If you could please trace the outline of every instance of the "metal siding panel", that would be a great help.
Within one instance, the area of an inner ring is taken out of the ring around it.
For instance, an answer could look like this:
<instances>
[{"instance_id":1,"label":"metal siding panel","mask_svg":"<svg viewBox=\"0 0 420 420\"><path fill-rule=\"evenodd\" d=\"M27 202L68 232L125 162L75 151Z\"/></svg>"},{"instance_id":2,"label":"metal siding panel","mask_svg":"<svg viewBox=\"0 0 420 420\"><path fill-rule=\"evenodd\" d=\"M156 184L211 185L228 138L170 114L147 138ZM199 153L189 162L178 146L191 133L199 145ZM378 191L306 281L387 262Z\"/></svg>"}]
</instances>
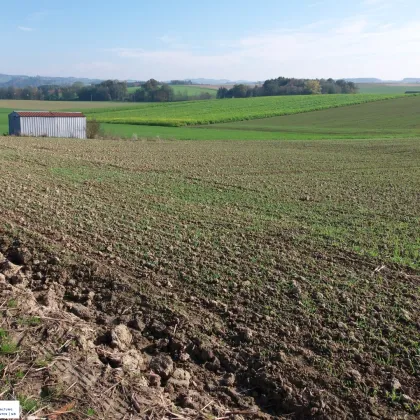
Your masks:
<instances>
[{"instance_id":1,"label":"metal siding panel","mask_svg":"<svg viewBox=\"0 0 420 420\"><path fill-rule=\"evenodd\" d=\"M22 124L22 134L30 136L39 136L56 137L75 138L86 139L86 118L82 117L20 117Z\"/></svg>"},{"instance_id":2,"label":"metal siding panel","mask_svg":"<svg viewBox=\"0 0 420 420\"><path fill-rule=\"evenodd\" d=\"M20 119L21 129L21 134L23 135L27 135L26 118L21 117Z\"/></svg>"}]
</instances>

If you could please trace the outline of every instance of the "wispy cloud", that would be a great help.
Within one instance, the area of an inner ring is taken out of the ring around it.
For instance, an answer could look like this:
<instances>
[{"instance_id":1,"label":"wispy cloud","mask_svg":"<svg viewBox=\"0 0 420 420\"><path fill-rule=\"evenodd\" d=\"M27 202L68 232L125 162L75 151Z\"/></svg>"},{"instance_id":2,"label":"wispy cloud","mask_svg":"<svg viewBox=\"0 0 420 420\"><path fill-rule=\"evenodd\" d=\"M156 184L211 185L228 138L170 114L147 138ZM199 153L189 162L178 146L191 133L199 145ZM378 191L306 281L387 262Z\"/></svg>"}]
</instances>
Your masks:
<instances>
[{"instance_id":1,"label":"wispy cloud","mask_svg":"<svg viewBox=\"0 0 420 420\"><path fill-rule=\"evenodd\" d=\"M42 10L30 14L25 17L27 18L24 18L24 22L32 26L24 26L22 25L17 27L18 30L26 32L31 32L36 30L33 26L37 27L47 16L51 14L51 12L46 10Z\"/></svg>"},{"instance_id":2,"label":"wispy cloud","mask_svg":"<svg viewBox=\"0 0 420 420\"><path fill-rule=\"evenodd\" d=\"M322 22L322 25L309 25L293 29L264 32L226 42L224 51L213 54L195 51L191 48L174 49L167 42L162 49L151 50L142 48L118 48L107 51L123 59L132 59L138 67L149 69L154 76L163 79L170 77L181 78L197 76L235 79L239 77L254 80L281 75L299 77L366 77L374 75L386 79L404 77L407 68L420 68L420 58L411 52L420 50L420 20L408 21L402 24L387 25L371 17L356 16L337 22Z\"/></svg>"}]
</instances>

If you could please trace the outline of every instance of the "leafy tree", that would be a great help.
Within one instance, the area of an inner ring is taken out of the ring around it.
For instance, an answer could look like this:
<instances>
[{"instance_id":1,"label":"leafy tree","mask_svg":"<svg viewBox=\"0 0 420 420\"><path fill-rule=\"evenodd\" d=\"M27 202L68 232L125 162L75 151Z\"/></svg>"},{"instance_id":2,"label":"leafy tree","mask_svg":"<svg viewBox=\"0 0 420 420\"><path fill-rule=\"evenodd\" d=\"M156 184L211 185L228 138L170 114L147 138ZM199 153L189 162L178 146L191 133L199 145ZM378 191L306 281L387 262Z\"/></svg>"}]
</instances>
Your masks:
<instances>
[{"instance_id":1,"label":"leafy tree","mask_svg":"<svg viewBox=\"0 0 420 420\"><path fill-rule=\"evenodd\" d=\"M105 86L100 86L94 90L93 96L93 100L98 101L109 101L112 99L110 93L109 88Z\"/></svg>"},{"instance_id":2,"label":"leafy tree","mask_svg":"<svg viewBox=\"0 0 420 420\"><path fill-rule=\"evenodd\" d=\"M273 96L279 94L279 84L274 80L266 80L263 85L263 89L264 95L261 96Z\"/></svg>"},{"instance_id":3,"label":"leafy tree","mask_svg":"<svg viewBox=\"0 0 420 420\"><path fill-rule=\"evenodd\" d=\"M141 88L135 91L133 95L133 101L136 102L143 102L147 99L146 98L145 90Z\"/></svg>"},{"instance_id":4,"label":"leafy tree","mask_svg":"<svg viewBox=\"0 0 420 420\"><path fill-rule=\"evenodd\" d=\"M147 91L151 91L156 90L159 86L159 82L154 79L151 79L146 82L146 83L142 85L142 88L146 90Z\"/></svg>"},{"instance_id":5,"label":"leafy tree","mask_svg":"<svg viewBox=\"0 0 420 420\"><path fill-rule=\"evenodd\" d=\"M217 96L216 94L217 99L222 99L226 98L228 93L228 89L225 87L220 87L217 92Z\"/></svg>"},{"instance_id":6,"label":"leafy tree","mask_svg":"<svg viewBox=\"0 0 420 420\"><path fill-rule=\"evenodd\" d=\"M173 88L167 84L160 85L155 79L151 79L143 84L140 89L136 90L133 96L133 100L137 102L166 102L173 101L175 96Z\"/></svg>"},{"instance_id":7,"label":"leafy tree","mask_svg":"<svg viewBox=\"0 0 420 420\"><path fill-rule=\"evenodd\" d=\"M317 80L308 80L306 81L305 82L305 88L308 94L321 94L322 92L321 85L319 81Z\"/></svg>"},{"instance_id":8,"label":"leafy tree","mask_svg":"<svg viewBox=\"0 0 420 420\"><path fill-rule=\"evenodd\" d=\"M236 84L231 90L232 96L236 98L243 98L247 97L247 93L249 88L247 85L241 84Z\"/></svg>"},{"instance_id":9,"label":"leafy tree","mask_svg":"<svg viewBox=\"0 0 420 420\"><path fill-rule=\"evenodd\" d=\"M154 90L152 98L154 102L168 102L172 101L174 96L174 92L172 88L168 85L164 84L155 90Z\"/></svg>"}]
</instances>

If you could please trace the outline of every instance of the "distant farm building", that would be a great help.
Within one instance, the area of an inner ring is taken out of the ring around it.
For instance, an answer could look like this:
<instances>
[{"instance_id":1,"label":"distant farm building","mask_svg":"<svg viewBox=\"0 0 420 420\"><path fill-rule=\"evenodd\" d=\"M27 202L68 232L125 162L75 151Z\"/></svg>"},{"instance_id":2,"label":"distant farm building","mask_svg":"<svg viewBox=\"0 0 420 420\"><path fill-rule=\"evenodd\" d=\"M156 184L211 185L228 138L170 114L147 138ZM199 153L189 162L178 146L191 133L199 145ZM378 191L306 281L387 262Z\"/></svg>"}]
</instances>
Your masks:
<instances>
[{"instance_id":1,"label":"distant farm building","mask_svg":"<svg viewBox=\"0 0 420 420\"><path fill-rule=\"evenodd\" d=\"M35 111L13 111L9 116L9 134L19 136L31 136L38 137L42 136L47 137L57 137L86 139L86 118L81 112L57 112Z\"/></svg>"}]
</instances>

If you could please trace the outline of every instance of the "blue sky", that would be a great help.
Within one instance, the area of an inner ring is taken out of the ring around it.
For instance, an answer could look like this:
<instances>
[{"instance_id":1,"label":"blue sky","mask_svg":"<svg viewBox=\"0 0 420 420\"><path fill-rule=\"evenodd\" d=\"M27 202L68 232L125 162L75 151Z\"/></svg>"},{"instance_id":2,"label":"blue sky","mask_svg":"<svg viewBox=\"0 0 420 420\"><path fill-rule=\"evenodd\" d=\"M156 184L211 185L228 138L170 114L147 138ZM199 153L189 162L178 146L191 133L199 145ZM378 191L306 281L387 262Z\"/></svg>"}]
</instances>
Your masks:
<instances>
[{"instance_id":1,"label":"blue sky","mask_svg":"<svg viewBox=\"0 0 420 420\"><path fill-rule=\"evenodd\" d=\"M0 36L3 40L0 67L0 73L131 79L215 78L259 80L277 76L312 77L378 77L388 79L399 79L405 77L420 77L420 2L416 0L303 0L299 1L263 0L259 1L217 0L207 2L180 0L155 0L147 3L137 0L114 1L84 0L59 1L43 0L20 0L16 2L0 0L1 11Z\"/></svg>"}]
</instances>

